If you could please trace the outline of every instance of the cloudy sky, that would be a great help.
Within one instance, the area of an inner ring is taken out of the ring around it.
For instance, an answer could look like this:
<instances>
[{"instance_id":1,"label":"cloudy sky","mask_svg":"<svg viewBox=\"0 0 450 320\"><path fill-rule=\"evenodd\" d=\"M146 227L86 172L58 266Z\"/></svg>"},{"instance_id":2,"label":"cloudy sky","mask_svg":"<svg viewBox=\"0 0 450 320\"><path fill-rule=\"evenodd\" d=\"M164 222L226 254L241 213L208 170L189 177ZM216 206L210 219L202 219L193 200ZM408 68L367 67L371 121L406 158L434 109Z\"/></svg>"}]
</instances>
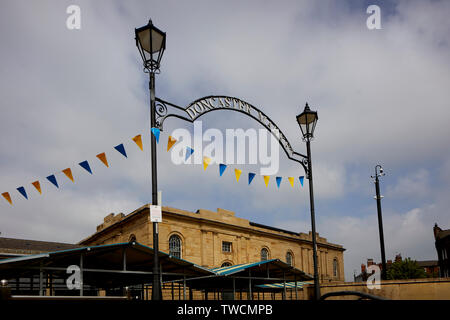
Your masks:
<instances>
[{"instance_id":1,"label":"cloudy sky","mask_svg":"<svg viewBox=\"0 0 450 320\"><path fill-rule=\"evenodd\" d=\"M167 47L156 86L157 96L182 106L206 95L228 95L238 97L261 109L279 126L297 151L306 153L295 118L307 101L320 115L312 145L317 229L320 235L345 247L345 273L348 282L367 258L380 259L374 183L370 178L377 163L383 165L386 175L381 181L386 253L389 260L397 253L418 260L436 259L432 229L435 221L443 228L450 228L450 151L449 147L450 27L450 1L148 1L33 1L1 0L0 5L0 191L11 193L13 206L0 197L0 236L75 243L91 234L109 212L127 213L151 201L149 136L148 77L142 71L142 62L134 43L134 28L146 24L149 18L161 29L167 32ZM158 181L165 205L188 210L224 208L252 221L300 232L310 231L309 198L307 185L293 189L284 181L278 191L274 181L266 188L261 177L248 188L245 176L237 184L231 169L219 178L217 164L204 171L201 165L174 165L165 149L167 135L181 127L193 130L190 125L175 119L166 120L158 155ZM203 116L203 129L262 128L258 123L237 113L218 111ZM304 175L302 167L288 160L280 150L280 177ZM66 8L73 3L81 7L81 30L68 30ZM381 30L368 30L366 9L371 3L381 7ZM140 151L130 138L142 133L145 152ZM94 155L105 151L111 168L106 168ZM112 148L123 142L128 154L127 160ZM94 174L90 175L77 164L88 159ZM67 179L60 170L72 167L75 183ZM44 178L54 173L61 187L56 188ZM16 190L20 185L26 188L30 200L25 200ZM41 180L43 194L39 195L30 182ZM244 172L258 167L241 165Z\"/></svg>"}]
</instances>

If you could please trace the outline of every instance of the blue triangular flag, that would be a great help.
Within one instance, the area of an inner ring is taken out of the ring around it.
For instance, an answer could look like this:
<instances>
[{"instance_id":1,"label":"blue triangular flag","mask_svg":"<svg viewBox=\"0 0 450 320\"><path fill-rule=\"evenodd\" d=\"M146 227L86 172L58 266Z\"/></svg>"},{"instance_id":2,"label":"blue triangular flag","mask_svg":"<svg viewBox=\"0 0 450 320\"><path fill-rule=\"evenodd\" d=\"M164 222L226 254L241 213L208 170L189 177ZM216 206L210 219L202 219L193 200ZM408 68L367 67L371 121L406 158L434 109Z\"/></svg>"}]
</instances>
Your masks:
<instances>
[{"instance_id":1,"label":"blue triangular flag","mask_svg":"<svg viewBox=\"0 0 450 320\"><path fill-rule=\"evenodd\" d=\"M160 129L158 128L153 128L155 127L151 128L151 132L152 132L156 139L156 142L159 143Z\"/></svg>"},{"instance_id":2,"label":"blue triangular flag","mask_svg":"<svg viewBox=\"0 0 450 320\"><path fill-rule=\"evenodd\" d=\"M86 170L91 174L92 174L91 168L90 167L88 161L86 161L88 160L84 161L78 164L80 165L80 166Z\"/></svg>"},{"instance_id":3,"label":"blue triangular flag","mask_svg":"<svg viewBox=\"0 0 450 320\"><path fill-rule=\"evenodd\" d=\"M220 164L219 166L220 176L222 176L224 172L227 167L228 166L224 164Z\"/></svg>"},{"instance_id":4,"label":"blue triangular flag","mask_svg":"<svg viewBox=\"0 0 450 320\"><path fill-rule=\"evenodd\" d=\"M276 177L276 181L278 189L280 186L280 184L282 180L282 177Z\"/></svg>"},{"instance_id":5,"label":"blue triangular flag","mask_svg":"<svg viewBox=\"0 0 450 320\"><path fill-rule=\"evenodd\" d=\"M120 144L114 147L114 148L123 155L123 156L127 158L127 155L123 144Z\"/></svg>"},{"instance_id":6,"label":"blue triangular flag","mask_svg":"<svg viewBox=\"0 0 450 320\"><path fill-rule=\"evenodd\" d=\"M17 188L18 192L22 194L22 196L23 196L27 199L28 199L27 194L24 187L22 186Z\"/></svg>"},{"instance_id":7,"label":"blue triangular flag","mask_svg":"<svg viewBox=\"0 0 450 320\"><path fill-rule=\"evenodd\" d=\"M186 149L185 161L187 161L190 156L191 156L194 151L193 149L187 146Z\"/></svg>"},{"instance_id":8,"label":"blue triangular flag","mask_svg":"<svg viewBox=\"0 0 450 320\"><path fill-rule=\"evenodd\" d=\"M248 185L250 185L252 181L256 174L254 173L249 173L248 176Z\"/></svg>"},{"instance_id":9,"label":"blue triangular flag","mask_svg":"<svg viewBox=\"0 0 450 320\"><path fill-rule=\"evenodd\" d=\"M304 176L300 176L299 178L302 188L303 186Z\"/></svg>"},{"instance_id":10,"label":"blue triangular flag","mask_svg":"<svg viewBox=\"0 0 450 320\"><path fill-rule=\"evenodd\" d=\"M58 188L59 188L56 178L54 175L51 175L47 177L46 176L47 180L48 180L54 185Z\"/></svg>"}]
</instances>

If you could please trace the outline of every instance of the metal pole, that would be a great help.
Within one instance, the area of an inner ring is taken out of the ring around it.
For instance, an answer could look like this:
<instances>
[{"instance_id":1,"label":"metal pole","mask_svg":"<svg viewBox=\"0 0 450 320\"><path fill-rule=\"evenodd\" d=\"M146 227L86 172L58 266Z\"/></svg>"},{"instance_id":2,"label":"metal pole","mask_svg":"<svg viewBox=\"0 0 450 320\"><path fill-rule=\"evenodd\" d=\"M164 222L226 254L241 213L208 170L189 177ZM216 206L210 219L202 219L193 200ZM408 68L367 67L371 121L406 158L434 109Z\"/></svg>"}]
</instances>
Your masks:
<instances>
[{"instance_id":1,"label":"metal pole","mask_svg":"<svg viewBox=\"0 0 450 320\"><path fill-rule=\"evenodd\" d=\"M313 251L313 256L314 278L314 297L317 301L320 297L320 287L318 274L317 259L317 245L316 240L315 217L314 199L313 188L313 183L312 166L311 155L310 140L308 137L306 140L308 163L308 174L309 186L310 200L311 222L312 235Z\"/></svg>"},{"instance_id":2,"label":"metal pole","mask_svg":"<svg viewBox=\"0 0 450 320\"><path fill-rule=\"evenodd\" d=\"M383 280L386 280L386 274L387 270L386 265L385 250L384 241L383 226L382 217L381 204L381 200L379 182L378 175L375 168L375 175L376 197L377 204L378 218L379 229L380 243L381 253L382 267L382 271L381 276Z\"/></svg>"},{"instance_id":3,"label":"metal pole","mask_svg":"<svg viewBox=\"0 0 450 320\"><path fill-rule=\"evenodd\" d=\"M298 289L296 276L294 276L295 286L295 300L298 300Z\"/></svg>"},{"instance_id":4,"label":"metal pole","mask_svg":"<svg viewBox=\"0 0 450 320\"><path fill-rule=\"evenodd\" d=\"M183 300L186 300L186 276L184 273L183 278Z\"/></svg>"},{"instance_id":5,"label":"metal pole","mask_svg":"<svg viewBox=\"0 0 450 320\"><path fill-rule=\"evenodd\" d=\"M84 286L83 271L84 267L83 266L83 253L81 253L80 256L80 294L78 295L82 296L84 295L83 288L84 290Z\"/></svg>"},{"instance_id":6,"label":"metal pole","mask_svg":"<svg viewBox=\"0 0 450 320\"><path fill-rule=\"evenodd\" d=\"M161 286L159 272L160 274L159 265L159 257L158 255L159 251L158 228L157 222L153 222L153 247L154 251L153 270L152 296L152 300L161 300ZM156 205L158 201L157 188L157 171L156 138L152 133L151 135L151 162L152 184L152 205ZM156 127L156 117L155 88L155 73L152 71L149 72L150 78L149 86L150 92L150 108L151 128Z\"/></svg>"},{"instance_id":7,"label":"metal pole","mask_svg":"<svg viewBox=\"0 0 450 320\"><path fill-rule=\"evenodd\" d=\"M44 295L43 292L43 276L42 263L40 264L39 277L39 296L43 296Z\"/></svg>"},{"instance_id":8,"label":"metal pole","mask_svg":"<svg viewBox=\"0 0 450 320\"><path fill-rule=\"evenodd\" d=\"M236 292L235 279L233 276L232 280L233 278L233 300L236 300L236 296L235 298Z\"/></svg>"},{"instance_id":9,"label":"metal pole","mask_svg":"<svg viewBox=\"0 0 450 320\"><path fill-rule=\"evenodd\" d=\"M252 295L251 280L251 271L249 268L249 289L248 296L248 300L252 300Z\"/></svg>"}]
</instances>

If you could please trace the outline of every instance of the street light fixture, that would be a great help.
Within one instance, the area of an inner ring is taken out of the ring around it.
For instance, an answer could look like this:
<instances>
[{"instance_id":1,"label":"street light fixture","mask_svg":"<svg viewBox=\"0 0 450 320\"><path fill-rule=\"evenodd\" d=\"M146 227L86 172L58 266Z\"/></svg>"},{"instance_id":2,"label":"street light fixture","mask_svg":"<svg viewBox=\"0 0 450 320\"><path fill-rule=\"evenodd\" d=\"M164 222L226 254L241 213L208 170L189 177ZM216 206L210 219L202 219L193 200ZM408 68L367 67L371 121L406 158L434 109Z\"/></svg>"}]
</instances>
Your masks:
<instances>
[{"instance_id":1,"label":"street light fixture","mask_svg":"<svg viewBox=\"0 0 450 320\"><path fill-rule=\"evenodd\" d=\"M154 26L151 20L149 20L148 24L142 27L135 30L135 36L136 44L143 60L145 69L155 71L159 69L161 59L165 49L166 39L166 34Z\"/></svg>"},{"instance_id":2,"label":"street light fixture","mask_svg":"<svg viewBox=\"0 0 450 320\"><path fill-rule=\"evenodd\" d=\"M375 198L377 202L378 220L379 227L380 247L381 251L382 269L381 278L386 281L387 277L387 270L385 254L384 238L383 227L382 217L381 204L381 199L384 197L380 195L379 177L385 175L384 171L381 165L375 165L375 176L371 176L374 180L375 185L376 189L376 194Z\"/></svg>"},{"instance_id":3,"label":"street light fixture","mask_svg":"<svg viewBox=\"0 0 450 320\"><path fill-rule=\"evenodd\" d=\"M313 190L312 165L311 160L311 155L310 142L314 136L314 131L318 120L318 116L316 111L311 111L307 103L306 104L303 112L297 116L297 121L300 127L303 136L303 140L306 142L307 150L307 178L309 181L310 205L311 217L312 241L313 245L313 254L314 276L314 290L315 298L317 301L320 297L320 289L318 273L317 256L317 244L316 240L315 219L314 197Z\"/></svg>"},{"instance_id":4,"label":"street light fixture","mask_svg":"<svg viewBox=\"0 0 450 320\"><path fill-rule=\"evenodd\" d=\"M306 142L312 139L315 128L318 118L317 112L315 111L311 111L309 107L308 103L306 103L304 110L301 114L297 116L297 121L299 125L302 132L303 138Z\"/></svg>"},{"instance_id":5,"label":"street light fixture","mask_svg":"<svg viewBox=\"0 0 450 320\"><path fill-rule=\"evenodd\" d=\"M155 73L159 73L160 62L165 49L166 39L166 34L154 26L150 19L148 24L135 30L135 35L136 45L142 58L144 66L144 72L149 73L150 107L150 116L151 128L156 127L155 79ZM158 255L159 251L158 228L157 222L153 222L153 240L154 258L152 292L152 300L162 300L160 276L159 259ZM156 139L155 135L151 135L151 161L152 183L152 205L162 205L158 202L157 187L157 166L156 143Z\"/></svg>"}]
</instances>

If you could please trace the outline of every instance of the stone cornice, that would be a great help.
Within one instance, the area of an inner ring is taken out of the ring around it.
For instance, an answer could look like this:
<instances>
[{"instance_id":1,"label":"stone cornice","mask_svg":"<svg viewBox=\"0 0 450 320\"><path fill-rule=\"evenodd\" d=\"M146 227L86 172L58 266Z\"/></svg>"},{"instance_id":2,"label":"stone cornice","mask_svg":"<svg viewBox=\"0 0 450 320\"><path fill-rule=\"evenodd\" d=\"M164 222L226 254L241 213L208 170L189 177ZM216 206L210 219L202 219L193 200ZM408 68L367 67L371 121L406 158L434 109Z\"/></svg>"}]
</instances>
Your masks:
<instances>
[{"instance_id":1,"label":"stone cornice","mask_svg":"<svg viewBox=\"0 0 450 320\"><path fill-rule=\"evenodd\" d=\"M244 219L234 217L234 213L221 209L219 210L230 220L235 220L236 224L205 217L202 215L217 215L222 218L219 213L212 212L207 210L200 210L196 213L168 207L162 207L163 216L166 215L171 216L177 219L183 219L200 223L204 226L208 225L237 230L244 233L253 234L269 237L288 240L312 245L312 240L301 238L300 233L295 237L293 232L287 232L284 235L282 230L276 231L268 229L265 231L263 227L255 226L251 226L249 221ZM121 226L131 219L140 217L144 214L149 214L148 209L148 205L144 205L127 215L121 220L113 224L108 226L103 229L80 241L78 244L82 244L94 240L105 233ZM320 236L317 245L320 247L341 251L345 251L345 248L336 244L320 241ZM199 230L215 232L214 230L208 230L202 227Z\"/></svg>"}]
</instances>

